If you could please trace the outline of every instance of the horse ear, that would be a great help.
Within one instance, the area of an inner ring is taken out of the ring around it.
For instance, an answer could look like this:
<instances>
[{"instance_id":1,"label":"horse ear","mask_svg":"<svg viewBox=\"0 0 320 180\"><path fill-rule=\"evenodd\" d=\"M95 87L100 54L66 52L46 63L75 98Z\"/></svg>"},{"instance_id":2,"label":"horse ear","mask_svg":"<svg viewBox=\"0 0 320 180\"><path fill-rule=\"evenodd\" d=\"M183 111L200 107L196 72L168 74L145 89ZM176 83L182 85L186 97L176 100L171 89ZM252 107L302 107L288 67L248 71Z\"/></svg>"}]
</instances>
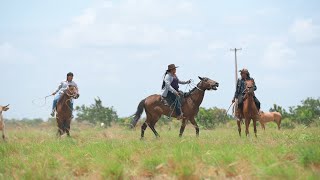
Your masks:
<instances>
[{"instance_id":1,"label":"horse ear","mask_svg":"<svg viewBox=\"0 0 320 180\"><path fill-rule=\"evenodd\" d=\"M202 82L203 78L202 77L198 76L198 77Z\"/></svg>"}]
</instances>

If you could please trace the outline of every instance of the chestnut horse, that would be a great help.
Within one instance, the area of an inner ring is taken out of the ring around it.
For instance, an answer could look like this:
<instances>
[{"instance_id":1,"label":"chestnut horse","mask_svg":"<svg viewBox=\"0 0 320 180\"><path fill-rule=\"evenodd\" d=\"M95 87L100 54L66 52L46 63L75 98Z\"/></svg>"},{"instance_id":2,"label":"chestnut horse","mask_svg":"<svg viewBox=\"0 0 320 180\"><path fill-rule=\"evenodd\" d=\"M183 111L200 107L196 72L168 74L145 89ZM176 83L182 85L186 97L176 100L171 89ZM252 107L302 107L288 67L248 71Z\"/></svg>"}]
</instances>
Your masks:
<instances>
[{"instance_id":1,"label":"chestnut horse","mask_svg":"<svg viewBox=\"0 0 320 180\"><path fill-rule=\"evenodd\" d=\"M78 91L76 87L72 86L69 86L64 92L61 96L57 104L56 110L57 114L56 117L58 128L58 130L57 135L61 136L62 135L66 132L69 137L70 135L70 125L72 117L72 110L70 106L70 104L73 98L76 99L79 97Z\"/></svg>"},{"instance_id":2,"label":"chestnut horse","mask_svg":"<svg viewBox=\"0 0 320 180\"><path fill-rule=\"evenodd\" d=\"M141 127L141 139L145 138L144 137L144 133L148 125L156 137L160 137L155 129L155 125L159 119L162 115L171 116L176 118L177 116L175 112L168 106L164 104L161 100L161 95L151 95L141 101L138 106L137 110L131 123L132 127L135 127L143 112L145 109L146 115L146 120ZM179 136L181 137L184 131L187 121L189 120L195 128L197 137L199 134L199 128L195 120L195 117L199 111L199 107L203 100L204 96L206 90L217 90L219 83L208 78L199 77L200 81L197 86L193 88L185 98L182 103L182 109L183 115L181 127Z\"/></svg>"},{"instance_id":3,"label":"chestnut horse","mask_svg":"<svg viewBox=\"0 0 320 180\"><path fill-rule=\"evenodd\" d=\"M260 116L259 121L263 129L265 130L265 124L269 122L276 122L277 126L278 126L278 130L280 130L281 124L282 115L278 112L266 112L260 111Z\"/></svg>"},{"instance_id":4,"label":"chestnut horse","mask_svg":"<svg viewBox=\"0 0 320 180\"><path fill-rule=\"evenodd\" d=\"M238 110L238 117L241 120L237 121L239 136L241 136L241 126L242 118L243 116L245 120L246 132L246 136L250 135L249 134L249 126L252 118L253 121L254 131L256 138L257 136L257 132L256 123L258 119L259 121L259 115L258 110L255 104L254 99L254 80L246 80L245 85L246 85L244 93L245 93L244 97L243 98L243 107L242 112L239 112L241 110Z\"/></svg>"}]
</instances>

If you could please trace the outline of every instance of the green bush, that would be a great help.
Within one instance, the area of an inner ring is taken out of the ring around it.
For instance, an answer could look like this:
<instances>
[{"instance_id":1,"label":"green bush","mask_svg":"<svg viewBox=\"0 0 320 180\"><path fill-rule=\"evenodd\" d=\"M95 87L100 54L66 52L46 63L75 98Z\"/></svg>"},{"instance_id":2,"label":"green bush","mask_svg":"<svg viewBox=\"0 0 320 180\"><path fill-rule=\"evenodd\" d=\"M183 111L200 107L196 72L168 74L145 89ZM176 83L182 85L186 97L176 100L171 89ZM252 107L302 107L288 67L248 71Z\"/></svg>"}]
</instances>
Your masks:
<instances>
[{"instance_id":1,"label":"green bush","mask_svg":"<svg viewBox=\"0 0 320 180\"><path fill-rule=\"evenodd\" d=\"M116 112L113 108L114 107L104 107L100 98L94 99L95 101L95 103L89 106L90 107L84 105L76 107L77 115L78 116L77 119L79 122L86 121L91 122L89 123L98 124L103 123L108 127L109 125L110 127L112 122L117 122L119 118Z\"/></svg>"},{"instance_id":2,"label":"green bush","mask_svg":"<svg viewBox=\"0 0 320 180\"><path fill-rule=\"evenodd\" d=\"M282 120L281 123L281 127L285 129L294 129L295 128L295 124L288 118L286 118Z\"/></svg>"}]
</instances>

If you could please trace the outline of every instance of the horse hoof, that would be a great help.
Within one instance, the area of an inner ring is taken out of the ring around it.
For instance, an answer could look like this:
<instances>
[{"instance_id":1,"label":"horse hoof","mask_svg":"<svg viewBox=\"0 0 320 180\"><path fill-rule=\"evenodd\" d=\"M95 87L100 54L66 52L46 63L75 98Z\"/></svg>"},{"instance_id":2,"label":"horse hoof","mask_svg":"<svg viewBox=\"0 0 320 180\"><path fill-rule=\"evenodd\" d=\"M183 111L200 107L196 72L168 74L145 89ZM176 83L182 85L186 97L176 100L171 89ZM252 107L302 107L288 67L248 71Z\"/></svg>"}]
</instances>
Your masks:
<instances>
[{"instance_id":1,"label":"horse hoof","mask_svg":"<svg viewBox=\"0 0 320 180\"><path fill-rule=\"evenodd\" d=\"M143 141L144 139L144 137L141 137L140 140Z\"/></svg>"}]
</instances>

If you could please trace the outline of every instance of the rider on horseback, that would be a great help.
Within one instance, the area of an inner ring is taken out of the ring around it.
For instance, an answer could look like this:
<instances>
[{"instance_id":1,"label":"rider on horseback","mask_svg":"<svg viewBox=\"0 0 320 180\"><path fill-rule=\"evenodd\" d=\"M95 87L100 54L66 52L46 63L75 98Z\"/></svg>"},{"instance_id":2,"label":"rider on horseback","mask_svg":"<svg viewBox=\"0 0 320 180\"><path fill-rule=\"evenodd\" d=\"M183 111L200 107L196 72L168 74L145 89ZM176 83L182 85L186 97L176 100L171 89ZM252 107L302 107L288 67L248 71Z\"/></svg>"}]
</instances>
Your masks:
<instances>
[{"instance_id":1,"label":"rider on horseback","mask_svg":"<svg viewBox=\"0 0 320 180\"><path fill-rule=\"evenodd\" d=\"M170 105L175 104L175 111L178 118L178 119L182 119L183 118L183 114L181 108L180 96L179 89L179 84L187 84L191 83L191 80L185 81L180 81L177 76L176 73L176 68L178 68L178 66L173 65L175 64L169 64L167 69L163 80L162 87L162 93L161 93L164 100L166 100L170 103L164 103Z\"/></svg>"},{"instance_id":2,"label":"rider on horseback","mask_svg":"<svg viewBox=\"0 0 320 180\"><path fill-rule=\"evenodd\" d=\"M54 99L53 104L51 116L54 117L57 104L57 103L64 92L69 86L72 86L78 89L77 85L73 80L73 74L74 73L70 72L67 74L67 78L66 80L61 82L56 91L52 93L52 95L56 95ZM70 101L70 109L73 110L73 103L74 102ZM59 93L58 94L58 95L55 94Z\"/></svg>"},{"instance_id":3,"label":"rider on horseback","mask_svg":"<svg viewBox=\"0 0 320 180\"><path fill-rule=\"evenodd\" d=\"M237 84L236 91L234 97L232 101L233 104L237 98L238 100L238 107L241 113L243 109L243 99L245 91L246 86L245 83L246 80L252 80L254 79L250 77L250 74L248 70L247 69L243 69L239 71L241 75L241 78L238 79ZM260 108L260 103L258 99L254 95L254 101L259 112ZM257 88L255 84L254 83L254 92ZM239 114L242 116L242 113Z\"/></svg>"}]
</instances>

